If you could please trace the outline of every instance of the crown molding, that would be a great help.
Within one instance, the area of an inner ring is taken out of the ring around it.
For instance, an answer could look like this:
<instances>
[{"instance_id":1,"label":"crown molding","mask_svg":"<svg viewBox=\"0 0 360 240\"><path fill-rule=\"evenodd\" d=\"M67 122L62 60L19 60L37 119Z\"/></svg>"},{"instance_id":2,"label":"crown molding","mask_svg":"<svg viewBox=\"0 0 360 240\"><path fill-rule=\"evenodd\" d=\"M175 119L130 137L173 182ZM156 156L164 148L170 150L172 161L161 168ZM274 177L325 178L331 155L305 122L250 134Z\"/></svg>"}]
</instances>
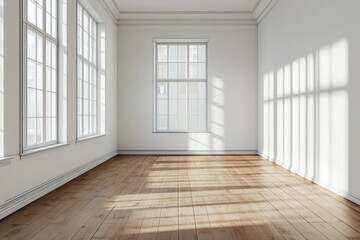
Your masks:
<instances>
[{"instance_id":1,"label":"crown molding","mask_svg":"<svg viewBox=\"0 0 360 240\"><path fill-rule=\"evenodd\" d=\"M280 0L261 0L261 1L258 6L254 11L253 14L256 19L256 20L258 24L270 13Z\"/></svg>"},{"instance_id":2,"label":"crown molding","mask_svg":"<svg viewBox=\"0 0 360 240\"><path fill-rule=\"evenodd\" d=\"M198 24L226 24L237 24L254 25L258 24L267 16L280 0L257 0L251 11L123 11L116 0L101 0L104 6L111 17L119 25L163 25Z\"/></svg>"}]
</instances>

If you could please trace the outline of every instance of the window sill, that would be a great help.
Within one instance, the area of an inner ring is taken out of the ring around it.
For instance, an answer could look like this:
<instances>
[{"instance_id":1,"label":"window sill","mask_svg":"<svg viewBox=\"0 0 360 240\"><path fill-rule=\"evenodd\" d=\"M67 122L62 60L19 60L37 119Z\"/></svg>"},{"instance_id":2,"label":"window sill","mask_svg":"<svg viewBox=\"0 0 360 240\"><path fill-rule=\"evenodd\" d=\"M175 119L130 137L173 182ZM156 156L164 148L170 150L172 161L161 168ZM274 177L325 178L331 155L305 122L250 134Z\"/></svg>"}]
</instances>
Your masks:
<instances>
[{"instance_id":1,"label":"window sill","mask_svg":"<svg viewBox=\"0 0 360 240\"><path fill-rule=\"evenodd\" d=\"M12 157L1 157L0 160L0 162L7 161L12 159Z\"/></svg>"},{"instance_id":2,"label":"window sill","mask_svg":"<svg viewBox=\"0 0 360 240\"><path fill-rule=\"evenodd\" d=\"M91 136L78 139L77 140L75 143L78 143L89 140L102 137L106 136L106 134L99 134Z\"/></svg>"},{"instance_id":3,"label":"window sill","mask_svg":"<svg viewBox=\"0 0 360 240\"><path fill-rule=\"evenodd\" d=\"M58 148L69 145L69 143L60 143L58 144L57 144L49 146L44 147L31 150L24 151L20 156L21 157L37 153L53 149Z\"/></svg>"}]
</instances>

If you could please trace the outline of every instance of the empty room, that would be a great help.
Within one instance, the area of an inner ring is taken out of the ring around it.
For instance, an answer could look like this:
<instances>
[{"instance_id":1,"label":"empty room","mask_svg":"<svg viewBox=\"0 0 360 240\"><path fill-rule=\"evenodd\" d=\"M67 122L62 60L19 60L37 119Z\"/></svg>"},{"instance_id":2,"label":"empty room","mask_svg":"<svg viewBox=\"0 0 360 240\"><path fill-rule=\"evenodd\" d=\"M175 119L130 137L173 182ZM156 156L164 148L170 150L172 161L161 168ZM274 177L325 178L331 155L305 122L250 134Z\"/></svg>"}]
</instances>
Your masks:
<instances>
[{"instance_id":1,"label":"empty room","mask_svg":"<svg viewBox=\"0 0 360 240\"><path fill-rule=\"evenodd\" d=\"M360 146L360 29L360 0L7 0L0 0L0 240L16 240L91 239L98 240L134 239L139 240L233 240L239 239L360 240L360 158L357 151Z\"/></svg>"}]
</instances>

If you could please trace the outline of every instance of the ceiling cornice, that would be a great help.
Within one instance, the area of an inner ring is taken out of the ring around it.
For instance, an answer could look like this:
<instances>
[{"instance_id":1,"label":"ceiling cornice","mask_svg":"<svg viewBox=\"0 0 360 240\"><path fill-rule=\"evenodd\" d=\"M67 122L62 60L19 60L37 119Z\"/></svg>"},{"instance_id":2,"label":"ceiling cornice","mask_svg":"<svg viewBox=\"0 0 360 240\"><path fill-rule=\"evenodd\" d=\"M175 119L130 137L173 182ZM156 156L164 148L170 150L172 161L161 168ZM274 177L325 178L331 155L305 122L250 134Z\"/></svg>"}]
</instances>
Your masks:
<instances>
[{"instance_id":1,"label":"ceiling cornice","mask_svg":"<svg viewBox=\"0 0 360 240\"><path fill-rule=\"evenodd\" d=\"M267 16L280 0L258 0L251 11L165 11L122 11L116 0L101 0L102 4L106 9L110 16L118 25L161 24L258 24Z\"/></svg>"}]
</instances>

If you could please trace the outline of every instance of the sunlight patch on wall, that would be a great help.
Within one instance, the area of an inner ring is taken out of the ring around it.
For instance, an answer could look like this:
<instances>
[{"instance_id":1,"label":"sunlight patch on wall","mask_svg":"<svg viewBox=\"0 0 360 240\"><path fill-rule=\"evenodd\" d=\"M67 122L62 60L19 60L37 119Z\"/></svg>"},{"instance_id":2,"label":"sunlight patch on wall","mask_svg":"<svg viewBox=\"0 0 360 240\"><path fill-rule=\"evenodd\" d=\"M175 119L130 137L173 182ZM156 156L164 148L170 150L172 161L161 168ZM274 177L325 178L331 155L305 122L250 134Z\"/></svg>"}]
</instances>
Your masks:
<instances>
[{"instance_id":1,"label":"sunlight patch on wall","mask_svg":"<svg viewBox=\"0 0 360 240\"><path fill-rule=\"evenodd\" d=\"M273 70L263 76L264 93L263 98L264 119L263 146L263 155L291 170L310 179L326 185L333 185L337 188L345 191L348 190L349 165L348 161L349 109L347 86L349 78L349 47L346 39L341 39L333 44L327 45L276 70L275 75Z\"/></svg>"}]
</instances>

